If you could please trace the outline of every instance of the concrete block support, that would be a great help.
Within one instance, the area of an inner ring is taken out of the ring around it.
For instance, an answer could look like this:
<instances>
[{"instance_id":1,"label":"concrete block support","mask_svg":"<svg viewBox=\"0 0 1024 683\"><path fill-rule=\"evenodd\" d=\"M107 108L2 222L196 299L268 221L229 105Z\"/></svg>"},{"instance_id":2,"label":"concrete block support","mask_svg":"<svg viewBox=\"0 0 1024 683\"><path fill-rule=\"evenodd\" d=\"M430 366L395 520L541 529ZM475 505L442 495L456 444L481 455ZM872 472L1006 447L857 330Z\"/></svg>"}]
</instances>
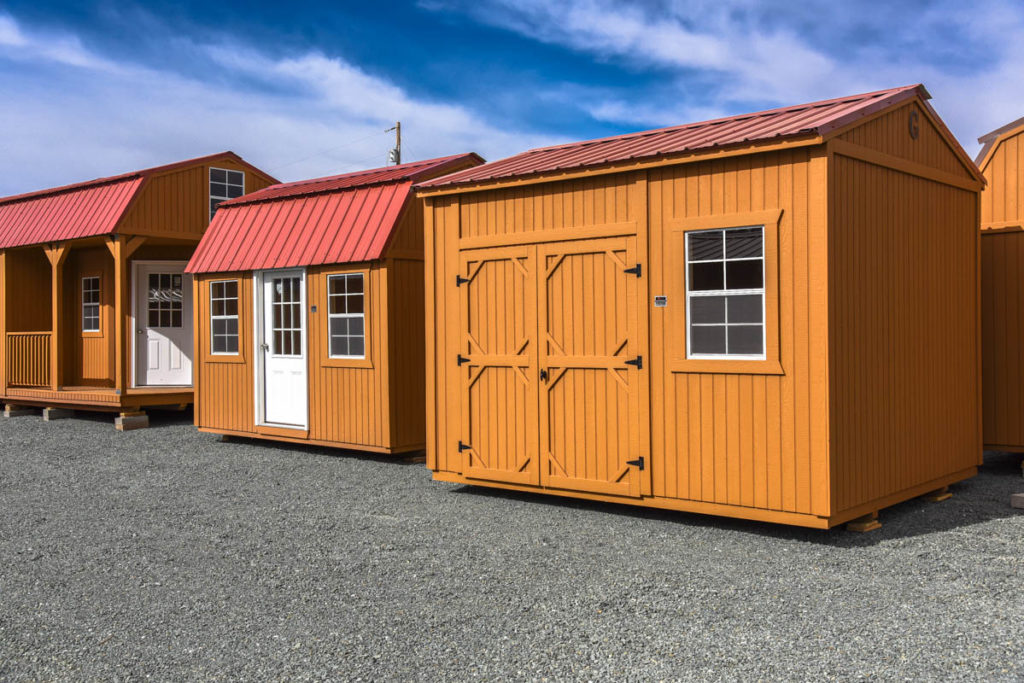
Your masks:
<instances>
[{"instance_id":1,"label":"concrete block support","mask_svg":"<svg viewBox=\"0 0 1024 683\"><path fill-rule=\"evenodd\" d=\"M1015 508L1024 509L1024 493L1019 493L1011 495L1011 506Z\"/></svg>"},{"instance_id":2,"label":"concrete block support","mask_svg":"<svg viewBox=\"0 0 1024 683\"><path fill-rule=\"evenodd\" d=\"M72 418L75 414L74 410L61 408L46 407L42 412L43 420L48 422L61 419Z\"/></svg>"},{"instance_id":3,"label":"concrete block support","mask_svg":"<svg viewBox=\"0 0 1024 683\"><path fill-rule=\"evenodd\" d=\"M31 415L38 414L38 409L14 404L5 404L3 414L5 418L10 418Z\"/></svg>"},{"instance_id":4,"label":"concrete block support","mask_svg":"<svg viewBox=\"0 0 1024 683\"><path fill-rule=\"evenodd\" d=\"M128 431L138 429L149 428L149 420L147 414L142 411L135 411L133 412L122 412L119 416L115 417L115 428L119 431Z\"/></svg>"}]
</instances>

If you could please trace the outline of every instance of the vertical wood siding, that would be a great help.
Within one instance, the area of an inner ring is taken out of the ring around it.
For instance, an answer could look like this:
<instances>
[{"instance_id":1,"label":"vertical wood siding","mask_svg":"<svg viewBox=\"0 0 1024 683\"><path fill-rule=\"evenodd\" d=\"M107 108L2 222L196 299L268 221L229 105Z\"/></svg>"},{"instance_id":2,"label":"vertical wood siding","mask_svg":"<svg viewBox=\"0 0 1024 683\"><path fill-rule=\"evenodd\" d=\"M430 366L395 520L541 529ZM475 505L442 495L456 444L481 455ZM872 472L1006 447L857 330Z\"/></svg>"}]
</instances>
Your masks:
<instances>
[{"instance_id":1,"label":"vertical wood siding","mask_svg":"<svg viewBox=\"0 0 1024 683\"><path fill-rule=\"evenodd\" d=\"M75 385L114 386L115 361L114 264L109 250L104 247L75 250L68 259L65 287L70 291L68 310L65 311L67 323L65 329L72 340L72 352L65 365L65 372ZM100 276L100 333L82 333L82 277Z\"/></svg>"},{"instance_id":2,"label":"vertical wood siding","mask_svg":"<svg viewBox=\"0 0 1024 683\"><path fill-rule=\"evenodd\" d=\"M1024 451L1024 231L981 233L981 254L983 368L982 379L984 444L991 446Z\"/></svg>"},{"instance_id":3,"label":"vertical wood siding","mask_svg":"<svg viewBox=\"0 0 1024 683\"><path fill-rule=\"evenodd\" d=\"M779 344L783 375L673 372L666 360L682 353L687 331L674 328L665 308L652 313L652 336L656 349L652 365L652 391L654 492L657 496L822 516L829 515L827 455L827 369L825 365L827 313L823 290L810 284L824 282L826 165L823 157L802 150L669 168L651 173L650 196L652 294L668 294L670 306L685 306L684 273L673 271L673 249L683 246L670 240L671 220L782 209L778 240Z\"/></svg>"},{"instance_id":4,"label":"vertical wood siding","mask_svg":"<svg viewBox=\"0 0 1024 683\"><path fill-rule=\"evenodd\" d=\"M829 247L830 336L833 476L836 513L979 464L977 309L977 194L837 155L833 164L832 232Z\"/></svg>"},{"instance_id":5,"label":"vertical wood siding","mask_svg":"<svg viewBox=\"0 0 1024 683\"><path fill-rule=\"evenodd\" d=\"M995 224L1011 223L1021 227L1024 217L1024 150L1024 130L1008 137L999 144L992 153L983 169L988 185L982 193L981 212L981 221L983 228Z\"/></svg>"},{"instance_id":6,"label":"vertical wood siding","mask_svg":"<svg viewBox=\"0 0 1024 683\"><path fill-rule=\"evenodd\" d=\"M390 413L388 405L388 351L387 308L388 286L386 269L377 264L369 268L369 278L365 288L367 295L366 305L367 355L370 367L329 359L327 278L328 274L358 271L366 268L365 264L347 264L343 266L309 269L307 276L309 304L317 306L318 312L309 316L309 381L310 439L382 448L391 448Z\"/></svg>"},{"instance_id":7,"label":"vertical wood siding","mask_svg":"<svg viewBox=\"0 0 1024 683\"><path fill-rule=\"evenodd\" d=\"M194 371L197 403L194 421L198 427L251 433L255 433L254 381L252 323L253 294L252 273L237 273L224 276L214 275L197 276L198 300L194 302L197 345L195 352ZM215 356L210 353L210 283L218 280L236 280L239 284L239 354L235 356Z\"/></svg>"},{"instance_id":8,"label":"vertical wood siding","mask_svg":"<svg viewBox=\"0 0 1024 683\"><path fill-rule=\"evenodd\" d=\"M973 177L959 157L929 118L921 104L915 101L896 108L864 123L839 136L839 139L905 159L968 179ZM915 139L910 135L911 111L917 111L916 122L919 136Z\"/></svg>"},{"instance_id":9,"label":"vertical wood siding","mask_svg":"<svg viewBox=\"0 0 1024 683\"><path fill-rule=\"evenodd\" d=\"M4 290L4 296L7 319L7 332L20 332L47 331L52 329L51 314L51 267L41 247L6 251L7 285Z\"/></svg>"},{"instance_id":10,"label":"vertical wood siding","mask_svg":"<svg viewBox=\"0 0 1024 683\"><path fill-rule=\"evenodd\" d=\"M983 436L985 445L1024 451L1024 290L1024 191L1024 129L998 143L982 169L988 183L981 194L981 228L982 338Z\"/></svg>"},{"instance_id":11,"label":"vertical wood siding","mask_svg":"<svg viewBox=\"0 0 1024 683\"><path fill-rule=\"evenodd\" d=\"M397 259L387 262L389 300L387 324L389 331L390 420L392 427L392 447L398 449L421 448L425 445L426 421L425 401L424 294L424 269L422 261ZM422 218L419 233L419 253L422 254ZM415 200L420 212L422 217L422 200Z\"/></svg>"},{"instance_id":12,"label":"vertical wood siding","mask_svg":"<svg viewBox=\"0 0 1024 683\"><path fill-rule=\"evenodd\" d=\"M500 246L507 242L530 243L565 238L565 231L573 231L583 236L585 231L624 235L637 233L638 215L647 205L637 196L635 178L626 174L591 179L469 194L460 198L440 198L431 200L427 207L426 225L427 277L429 283L428 356L428 464L441 471L461 473L464 456L458 451L458 442L463 436L462 378L455 363L461 337L459 296L452 291L460 266L460 244L473 247ZM587 237L602 236L586 232Z\"/></svg>"},{"instance_id":13,"label":"vertical wood siding","mask_svg":"<svg viewBox=\"0 0 1024 683\"><path fill-rule=\"evenodd\" d=\"M223 160L204 165L194 166L151 177L144 183L139 195L118 226L118 231L123 234L144 235L162 235L168 237L197 238L202 236L210 222L209 205L209 167L243 171L245 175L245 192L249 193L265 187L270 184L264 177L231 160Z\"/></svg>"}]
</instances>

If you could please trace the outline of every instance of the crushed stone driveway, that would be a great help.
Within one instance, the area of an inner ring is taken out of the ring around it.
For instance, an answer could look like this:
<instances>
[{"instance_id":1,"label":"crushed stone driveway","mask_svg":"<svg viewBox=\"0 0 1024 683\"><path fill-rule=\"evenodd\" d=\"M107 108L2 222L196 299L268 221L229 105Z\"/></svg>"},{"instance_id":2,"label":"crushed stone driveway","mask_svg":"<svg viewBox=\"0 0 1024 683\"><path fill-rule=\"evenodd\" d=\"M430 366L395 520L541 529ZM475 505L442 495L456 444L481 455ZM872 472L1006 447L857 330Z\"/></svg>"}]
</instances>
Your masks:
<instances>
[{"instance_id":1,"label":"crushed stone driveway","mask_svg":"<svg viewBox=\"0 0 1024 683\"><path fill-rule=\"evenodd\" d=\"M1020 680L1024 677L1024 511L1010 508L1010 494L1024 491L1019 455L989 454L980 476L953 487L954 498L938 504L915 500L882 512L883 529L866 534L816 531L435 483L421 464L351 453L251 441L221 442L192 428L187 415L154 415L152 429L118 434L107 416L80 416L47 424L35 415L0 422L0 680L94 679L591 680L965 679Z\"/></svg>"}]
</instances>

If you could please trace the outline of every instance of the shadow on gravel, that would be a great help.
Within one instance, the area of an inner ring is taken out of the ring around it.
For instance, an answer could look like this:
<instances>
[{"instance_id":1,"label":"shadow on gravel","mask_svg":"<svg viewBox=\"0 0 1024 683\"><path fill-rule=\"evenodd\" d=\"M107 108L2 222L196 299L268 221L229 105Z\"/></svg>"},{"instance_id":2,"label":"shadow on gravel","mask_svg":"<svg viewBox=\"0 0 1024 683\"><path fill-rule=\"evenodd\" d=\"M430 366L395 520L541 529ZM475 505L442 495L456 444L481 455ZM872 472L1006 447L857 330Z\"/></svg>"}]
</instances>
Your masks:
<instances>
[{"instance_id":1,"label":"shadow on gravel","mask_svg":"<svg viewBox=\"0 0 1024 683\"><path fill-rule=\"evenodd\" d=\"M193 411L191 407L183 411L154 409L145 411L149 418L149 430L177 427L193 424ZM110 429L114 430L114 420L117 413L76 410L74 416L68 419L109 425Z\"/></svg>"},{"instance_id":2,"label":"shadow on gravel","mask_svg":"<svg viewBox=\"0 0 1024 683\"><path fill-rule=\"evenodd\" d=\"M228 441L218 445L229 446L233 444L243 445L268 450L286 452L290 454L303 454L313 456L320 456L355 459L389 465L410 466L416 466L423 467L424 450L397 454L383 454L349 449L335 448L278 441L267 439L250 438L231 436ZM211 441L216 442L221 438L212 434L205 433L201 436L209 437Z\"/></svg>"},{"instance_id":3,"label":"shadow on gravel","mask_svg":"<svg viewBox=\"0 0 1024 683\"><path fill-rule=\"evenodd\" d=\"M1024 479L1021 475L1020 454L986 452L984 464L976 477L949 487L954 497L941 503L932 503L919 498L883 509L878 515L883 528L867 533L848 532L841 525L827 531L706 515L631 506L627 504L597 502L537 493L528 493L473 486L462 486L454 490L456 494L513 500L554 507L586 510L644 520L653 520L823 545L840 548L868 547L891 539L907 538L954 530L994 520L1024 515L1024 511L1010 507L1010 494L1024 492Z\"/></svg>"}]
</instances>

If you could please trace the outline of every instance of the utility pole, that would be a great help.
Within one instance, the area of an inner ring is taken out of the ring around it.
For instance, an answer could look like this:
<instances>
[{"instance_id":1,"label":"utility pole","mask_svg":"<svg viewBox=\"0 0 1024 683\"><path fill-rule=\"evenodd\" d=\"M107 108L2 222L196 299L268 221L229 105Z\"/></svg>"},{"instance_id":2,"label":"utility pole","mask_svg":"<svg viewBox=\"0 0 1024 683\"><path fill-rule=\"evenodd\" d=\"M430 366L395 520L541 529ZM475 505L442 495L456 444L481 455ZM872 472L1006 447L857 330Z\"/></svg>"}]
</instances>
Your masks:
<instances>
[{"instance_id":1,"label":"utility pole","mask_svg":"<svg viewBox=\"0 0 1024 683\"><path fill-rule=\"evenodd\" d=\"M387 132L396 131L396 146L388 152L388 162L396 165L401 164L401 123L399 120L394 126L384 131Z\"/></svg>"}]
</instances>

